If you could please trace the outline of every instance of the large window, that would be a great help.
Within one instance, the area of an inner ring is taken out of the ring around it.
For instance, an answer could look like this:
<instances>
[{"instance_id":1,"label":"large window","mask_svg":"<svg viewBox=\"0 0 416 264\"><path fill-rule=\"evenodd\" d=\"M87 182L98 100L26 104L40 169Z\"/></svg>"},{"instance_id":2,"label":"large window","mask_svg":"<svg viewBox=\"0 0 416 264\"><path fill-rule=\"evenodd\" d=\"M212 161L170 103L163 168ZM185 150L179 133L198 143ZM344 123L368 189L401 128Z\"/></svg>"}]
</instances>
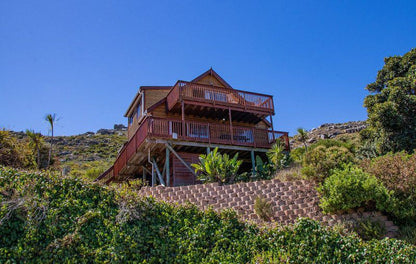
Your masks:
<instances>
[{"instance_id":1,"label":"large window","mask_svg":"<svg viewBox=\"0 0 416 264\"><path fill-rule=\"evenodd\" d=\"M133 122L133 115L132 115L128 117L128 125L131 125Z\"/></svg>"}]
</instances>

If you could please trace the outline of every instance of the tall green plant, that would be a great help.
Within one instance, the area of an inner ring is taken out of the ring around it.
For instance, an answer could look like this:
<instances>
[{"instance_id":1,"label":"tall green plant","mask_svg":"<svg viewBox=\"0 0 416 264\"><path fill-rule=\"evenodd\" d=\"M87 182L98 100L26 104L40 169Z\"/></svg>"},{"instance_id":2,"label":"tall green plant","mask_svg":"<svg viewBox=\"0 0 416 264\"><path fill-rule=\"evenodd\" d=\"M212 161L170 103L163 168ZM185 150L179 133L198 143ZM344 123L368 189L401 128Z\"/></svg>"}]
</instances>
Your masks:
<instances>
[{"instance_id":1,"label":"tall green plant","mask_svg":"<svg viewBox=\"0 0 416 264\"><path fill-rule=\"evenodd\" d=\"M302 128L298 128L297 130L299 139L304 145L305 146L305 150L306 152L308 148L306 142L308 139L308 134L306 130Z\"/></svg>"},{"instance_id":2,"label":"tall green plant","mask_svg":"<svg viewBox=\"0 0 416 264\"><path fill-rule=\"evenodd\" d=\"M206 155L204 154L199 156L200 163L190 165L195 168L195 172L200 174L198 178L205 183L213 182L217 182L221 184L233 183L238 174L238 171L242 163L242 160L238 160L238 153L236 153L232 159L227 154L223 154L223 155L218 152L218 148L215 148L213 151Z\"/></svg>"},{"instance_id":3,"label":"tall green plant","mask_svg":"<svg viewBox=\"0 0 416 264\"><path fill-rule=\"evenodd\" d=\"M289 165L291 161L290 157L288 153L286 153L284 144L278 139L275 144L273 144L271 148L266 154L271 163L274 165L276 170L281 169L288 166Z\"/></svg>"},{"instance_id":4,"label":"tall green plant","mask_svg":"<svg viewBox=\"0 0 416 264\"><path fill-rule=\"evenodd\" d=\"M56 115L55 113L53 114L47 114L45 118L45 120L49 123L51 131L51 139L49 152L48 157L48 167L51 163L51 161L53 149L54 131L54 126L56 121Z\"/></svg>"},{"instance_id":5,"label":"tall green plant","mask_svg":"<svg viewBox=\"0 0 416 264\"><path fill-rule=\"evenodd\" d=\"M37 166L39 170L41 166L40 157L40 150L42 142L42 135L39 133L34 132L34 130L26 130L26 133L30 140L30 145L34 150L36 152L37 160Z\"/></svg>"}]
</instances>

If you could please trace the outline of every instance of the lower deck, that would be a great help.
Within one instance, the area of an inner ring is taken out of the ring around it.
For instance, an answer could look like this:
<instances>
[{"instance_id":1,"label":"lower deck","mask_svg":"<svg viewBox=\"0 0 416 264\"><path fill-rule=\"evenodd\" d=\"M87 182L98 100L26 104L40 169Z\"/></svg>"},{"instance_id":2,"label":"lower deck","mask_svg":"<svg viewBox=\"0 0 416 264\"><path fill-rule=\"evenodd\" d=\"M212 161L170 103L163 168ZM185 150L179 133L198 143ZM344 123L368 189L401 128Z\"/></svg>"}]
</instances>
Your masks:
<instances>
[{"instance_id":1,"label":"lower deck","mask_svg":"<svg viewBox=\"0 0 416 264\"><path fill-rule=\"evenodd\" d=\"M171 186L179 186L196 184L200 183L194 169L191 165L193 163L199 163L199 155L208 153L218 146L220 153L227 154L232 157L237 153L240 160L244 160L241 168L241 172L245 171L250 172L253 168L254 157L258 155L264 160L266 156L267 149L261 148L250 148L222 145L203 144L199 143L162 140L160 139L147 139L134 156L129 161L127 165L120 170L117 176L110 179L113 181L122 181L139 178L144 180L150 186L158 185Z\"/></svg>"},{"instance_id":2,"label":"lower deck","mask_svg":"<svg viewBox=\"0 0 416 264\"><path fill-rule=\"evenodd\" d=\"M249 171L254 170L255 155L259 155L264 158L266 153L276 139L281 138L289 150L288 134L284 132L262 129L230 126L218 124L202 123L149 117L145 119L135 133L120 151L114 165L96 179L108 182L115 181L117 182L137 178L143 178L152 186L158 184L169 186L177 186L197 183L197 178L194 171L190 164L199 162L198 155L205 154L211 150L218 147L220 152L233 156L239 152L239 159L243 161L242 170Z\"/></svg>"}]
</instances>

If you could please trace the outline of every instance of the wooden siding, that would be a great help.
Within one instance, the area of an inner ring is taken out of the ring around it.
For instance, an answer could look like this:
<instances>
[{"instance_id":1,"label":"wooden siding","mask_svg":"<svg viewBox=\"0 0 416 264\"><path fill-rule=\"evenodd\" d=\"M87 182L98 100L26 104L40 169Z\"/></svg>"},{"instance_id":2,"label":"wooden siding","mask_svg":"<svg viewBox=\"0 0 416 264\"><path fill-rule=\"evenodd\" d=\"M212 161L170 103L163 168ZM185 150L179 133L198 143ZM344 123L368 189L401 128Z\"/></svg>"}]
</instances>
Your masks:
<instances>
[{"instance_id":1,"label":"wooden siding","mask_svg":"<svg viewBox=\"0 0 416 264\"><path fill-rule=\"evenodd\" d=\"M208 75L202 78L202 79L197 81L196 83L204 84L209 85L213 85L218 87L222 87L225 88L224 86L218 79L211 75Z\"/></svg>"},{"instance_id":2,"label":"wooden siding","mask_svg":"<svg viewBox=\"0 0 416 264\"><path fill-rule=\"evenodd\" d=\"M195 178L195 177L185 166L175 155L171 154L172 165L171 168L171 175L173 175L172 183L173 185L171 186L176 186L191 185L196 184L201 182ZM179 156L187 163L190 165L190 164L195 163L199 163L199 154L182 152L178 152Z\"/></svg>"},{"instance_id":3,"label":"wooden siding","mask_svg":"<svg viewBox=\"0 0 416 264\"><path fill-rule=\"evenodd\" d=\"M147 89L149 90L144 90L145 97L145 108L143 109L147 109L164 98L166 97L170 90L171 89Z\"/></svg>"}]
</instances>

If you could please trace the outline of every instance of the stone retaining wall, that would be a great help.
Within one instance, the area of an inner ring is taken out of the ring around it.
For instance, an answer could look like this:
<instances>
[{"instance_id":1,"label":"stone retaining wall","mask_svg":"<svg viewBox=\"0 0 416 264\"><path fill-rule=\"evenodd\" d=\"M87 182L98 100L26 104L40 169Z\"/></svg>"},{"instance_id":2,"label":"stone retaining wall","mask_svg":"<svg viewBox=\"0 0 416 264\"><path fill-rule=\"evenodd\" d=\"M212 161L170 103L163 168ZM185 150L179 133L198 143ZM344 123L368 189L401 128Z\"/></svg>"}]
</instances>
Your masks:
<instances>
[{"instance_id":1,"label":"stone retaining wall","mask_svg":"<svg viewBox=\"0 0 416 264\"><path fill-rule=\"evenodd\" d=\"M217 211L228 208L233 208L242 219L260 223L261 221L254 211L254 204L257 197L263 197L271 203L273 212L273 216L272 220L280 224L292 224L300 217L307 217L331 225L348 221L354 221L364 218L369 218L383 222L386 228L387 236L394 237L398 228L382 214L378 212L373 212L354 213L343 215L329 215L323 214L319 206L319 196L316 190L313 182L301 180L303 181L284 182L275 179L271 180L235 184L220 186L216 183L210 184L204 184L175 187L165 187L161 186L153 187L143 187L138 193L143 196L152 196L156 199L172 203L184 204L189 202L204 210L210 207Z\"/></svg>"}]
</instances>

